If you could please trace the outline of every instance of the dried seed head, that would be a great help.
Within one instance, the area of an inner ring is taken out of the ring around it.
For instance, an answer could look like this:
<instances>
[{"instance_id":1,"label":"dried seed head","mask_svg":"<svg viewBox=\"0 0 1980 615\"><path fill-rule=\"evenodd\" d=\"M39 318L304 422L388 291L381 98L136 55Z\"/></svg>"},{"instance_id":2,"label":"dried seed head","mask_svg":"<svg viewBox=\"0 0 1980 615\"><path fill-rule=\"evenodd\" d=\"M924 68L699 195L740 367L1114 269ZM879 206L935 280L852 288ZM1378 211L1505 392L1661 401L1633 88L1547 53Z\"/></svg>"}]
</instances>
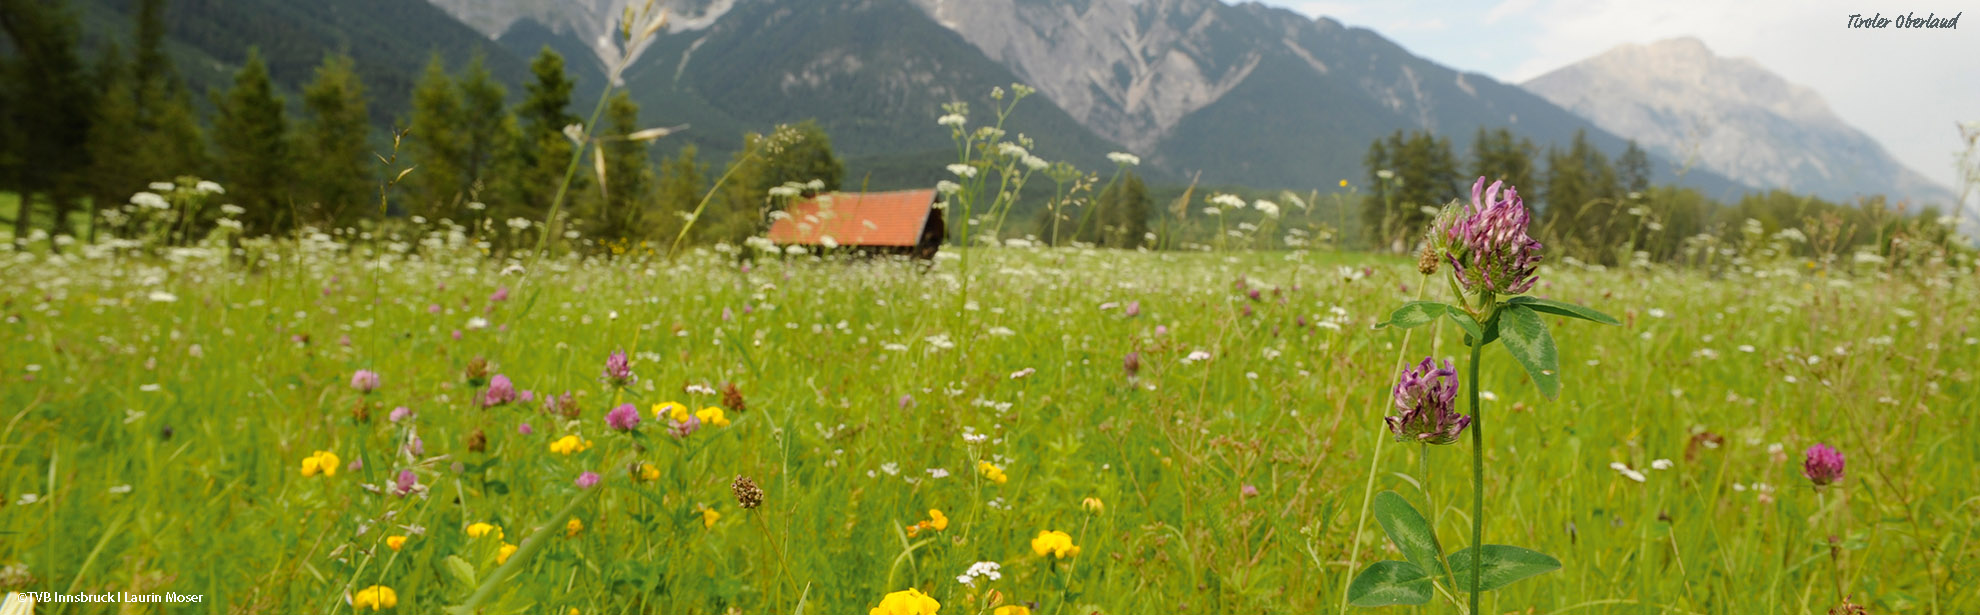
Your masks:
<instances>
[{"instance_id":1,"label":"dried seed head","mask_svg":"<svg viewBox=\"0 0 1980 615\"><path fill-rule=\"evenodd\" d=\"M762 503L764 493L760 487L751 479L742 475L738 475L732 484L732 491L740 507L744 509L754 509Z\"/></svg>"},{"instance_id":2,"label":"dried seed head","mask_svg":"<svg viewBox=\"0 0 1980 615\"><path fill-rule=\"evenodd\" d=\"M1419 257L1418 268L1420 274L1427 276L1436 274L1438 269L1438 255L1433 245L1426 244Z\"/></svg>"},{"instance_id":3,"label":"dried seed head","mask_svg":"<svg viewBox=\"0 0 1980 615\"><path fill-rule=\"evenodd\" d=\"M487 383L489 376L489 369L488 362L484 357L476 356L469 361L464 371L465 378L472 387L478 388Z\"/></svg>"},{"instance_id":4,"label":"dried seed head","mask_svg":"<svg viewBox=\"0 0 1980 615\"><path fill-rule=\"evenodd\" d=\"M721 392L721 403L727 409L735 412L740 413L746 410L746 404L743 396L736 384L732 382L725 382Z\"/></svg>"},{"instance_id":5,"label":"dried seed head","mask_svg":"<svg viewBox=\"0 0 1980 615\"><path fill-rule=\"evenodd\" d=\"M487 445L487 439L484 432L480 429L478 429L468 436L467 446L471 452L484 452Z\"/></svg>"}]
</instances>

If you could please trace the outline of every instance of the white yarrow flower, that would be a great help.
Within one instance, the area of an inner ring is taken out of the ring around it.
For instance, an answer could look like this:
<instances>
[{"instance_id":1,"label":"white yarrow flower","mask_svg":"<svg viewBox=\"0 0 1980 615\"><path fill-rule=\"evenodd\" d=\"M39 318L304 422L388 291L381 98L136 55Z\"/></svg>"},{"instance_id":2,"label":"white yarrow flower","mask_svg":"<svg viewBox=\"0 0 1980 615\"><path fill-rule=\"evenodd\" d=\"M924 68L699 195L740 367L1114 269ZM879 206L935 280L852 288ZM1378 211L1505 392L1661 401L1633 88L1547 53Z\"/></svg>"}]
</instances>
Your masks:
<instances>
[{"instance_id":1,"label":"white yarrow flower","mask_svg":"<svg viewBox=\"0 0 1980 615\"><path fill-rule=\"evenodd\" d=\"M959 128L966 124L966 117L960 114L951 113L941 116L938 120L938 124L944 126Z\"/></svg>"},{"instance_id":2,"label":"white yarrow flower","mask_svg":"<svg viewBox=\"0 0 1980 615\"><path fill-rule=\"evenodd\" d=\"M1140 158L1133 154L1122 152L1113 152L1107 154L1107 158L1118 165L1131 166L1138 166L1140 162Z\"/></svg>"},{"instance_id":3,"label":"white yarrow flower","mask_svg":"<svg viewBox=\"0 0 1980 615\"><path fill-rule=\"evenodd\" d=\"M225 194L224 188L218 183L211 181L202 180L196 184L195 189L201 193L216 194Z\"/></svg>"},{"instance_id":4,"label":"white yarrow flower","mask_svg":"<svg viewBox=\"0 0 1980 615\"><path fill-rule=\"evenodd\" d=\"M1640 483L1646 481L1646 477L1639 472L1620 462L1611 462L1610 467L1630 479Z\"/></svg>"},{"instance_id":5,"label":"white yarrow flower","mask_svg":"<svg viewBox=\"0 0 1980 615\"><path fill-rule=\"evenodd\" d=\"M970 165L957 163L959 164L951 164L946 167L949 172L960 177L967 178L974 178L977 173L977 169Z\"/></svg>"}]
</instances>

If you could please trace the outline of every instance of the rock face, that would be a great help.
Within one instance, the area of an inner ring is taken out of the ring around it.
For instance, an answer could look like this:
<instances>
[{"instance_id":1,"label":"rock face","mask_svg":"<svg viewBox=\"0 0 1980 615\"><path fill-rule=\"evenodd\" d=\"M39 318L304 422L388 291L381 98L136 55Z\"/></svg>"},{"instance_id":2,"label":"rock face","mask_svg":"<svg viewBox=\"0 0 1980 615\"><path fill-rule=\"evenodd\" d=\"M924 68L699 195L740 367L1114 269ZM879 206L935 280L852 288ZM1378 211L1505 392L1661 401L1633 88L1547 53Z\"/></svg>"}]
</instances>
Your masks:
<instances>
[{"instance_id":1,"label":"rock face","mask_svg":"<svg viewBox=\"0 0 1980 615\"><path fill-rule=\"evenodd\" d=\"M653 45L628 75L629 87L643 107L715 135L761 129L762 123L817 117L854 156L925 153L922 136L947 137L928 126L944 101L963 100L979 105L990 86L1022 81L1041 93L1025 107L1053 107L1029 127L1042 156L1110 166L1093 151L1126 150L1141 156L1147 176L1277 188L1319 188L1367 175L1361 161L1371 141L1399 130L1430 130L1450 139L1462 154L1476 129L1507 127L1541 144L1564 144L1580 129L1604 152L1620 153L1624 141L1524 89L1426 61L1372 31L1250 2L1233 5L1221 0L660 0L675 11L674 33ZM543 42L574 51L579 40L605 61L615 58L613 0L430 0L481 31L527 52ZM1712 172L1692 172L1683 180L1718 197L1739 189ZM1667 164L1657 164L1659 180L1671 180ZM1055 113L1070 118L1076 126L1057 126Z\"/></svg>"},{"instance_id":2,"label":"rock face","mask_svg":"<svg viewBox=\"0 0 1980 615\"><path fill-rule=\"evenodd\" d=\"M1789 82L1750 60L1718 57L1696 38L1677 38L1646 45L1629 44L1535 78L1521 86L1592 121L1607 131L1639 141L1650 151L1677 161L1687 161L1754 187L1787 189L1839 200L1875 193L1949 205L1955 199L1949 191L1901 165L1874 139L1835 116L1816 92Z\"/></svg>"},{"instance_id":3,"label":"rock face","mask_svg":"<svg viewBox=\"0 0 1980 615\"><path fill-rule=\"evenodd\" d=\"M498 39L520 20L530 19L557 34L571 36L581 41L592 50L602 66L618 61L620 54L618 39L619 21L627 2L623 0L427 0L433 4L492 39ZM669 30L676 32L705 28L732 8L737 0L656 0L655 5L667 8L670 14Z\"/></svg>"},{"instance_id":4,"label":"rock face","mask_svg":"<svg viewBox=\"0 0 1980 615\"><path fill-rule=\"evenodd\" d=\"M1217 101L1253 73L1263 54L1217 14L1234 9L1215 0L1105 0L1090 2L1043 2L1035 0L914 0L915 4L995 60L1007 66L1097 133L1136 150L1148 151L1188 114Z\"/></svg>"}]
</instances>

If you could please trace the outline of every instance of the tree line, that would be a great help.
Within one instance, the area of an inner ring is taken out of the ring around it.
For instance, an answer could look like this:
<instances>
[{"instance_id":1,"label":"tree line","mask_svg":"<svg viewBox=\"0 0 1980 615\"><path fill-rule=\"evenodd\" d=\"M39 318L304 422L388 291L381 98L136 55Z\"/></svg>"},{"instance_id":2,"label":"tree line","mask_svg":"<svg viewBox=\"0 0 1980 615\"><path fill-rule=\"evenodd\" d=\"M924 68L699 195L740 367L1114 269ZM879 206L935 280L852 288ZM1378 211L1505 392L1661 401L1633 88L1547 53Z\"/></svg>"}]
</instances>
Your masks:
<instances>
[{"instance_id":1,"label":"tree line","mask_svg":"<svg viewBox=\"0 0 1980 615\"><path fill-rule=\"evenodd\" d=\"M0 57L0 188L21 195L12 230L20 238L37 228L94 241L99 209L120 207L153 183L187 177L218 180L226 189L224 200L246 210L237 217L247 235L284 235L305 227L344 228L385 215L445 219L502 233L510 220L545 221L562 187L564 222L598 245L625 248L652 237L674 238L695 218L690 241L737 241L761 231L767 189L790 182L821 181L824 190L837 190L845 170L823 129L809 121L766 134L743 135L744 146L716 176L691 144L655 164L650 140L625 138L643 129L638 105L622 90L605 101L590 144L599 151L572 164L578 141L565 130L584 121L571 111L576 86L559 55L546 46L530 63L531 76L518 103L478 57L452 71L435 52L412 94L410 117L399 118L385 139L371 122L366 86L348 54L328 52L293 106L278 90L260 53L251 48L228 90L206 92L213 113L204 121L188 86L165 53L164 0L138 0L130 54L111 43L90 63L81 58L77 17L65 1L0 0L0 27L11 55Z\"/></svg>"},{"instance_id":2,"label":"tree line","mask_svg":"<svg viewBox=\"0 0 1980 615\"><path fill-rule=\"evenodd\" d=\"M1806 240L1798 244L1805 257L1821 250L1844 250L1867 246L1883 253L1894 239L1906 236L1935 244L1950 243L1954 229L1940 222L1941 212L1935 206L1915 207L1874 195L1843 203L1777 190L1748 193L1728 204L1689 187L1652 184L1650 158L1633 140L1613 161L1578 130L1568 146L1542 148L1504 128L1477 130L1467 159L1455 155L1450 139L1425 132L1397 132L1371 142L1364 160L1370 189L1361 200L1360 230L1373 245L1396 251L1412 250L1438 207L1454 199L1469 203L1471 183L1480 176L1514 185L1529 208L1535 209L1536 236L1553 251L1589 262L1611 265L1631 260L1676 261L1686 256L1687 241L1703 236L1719 237L1737 246L1753 219L1768 238L1785 230Z\"/></svg>"}]
</instances>

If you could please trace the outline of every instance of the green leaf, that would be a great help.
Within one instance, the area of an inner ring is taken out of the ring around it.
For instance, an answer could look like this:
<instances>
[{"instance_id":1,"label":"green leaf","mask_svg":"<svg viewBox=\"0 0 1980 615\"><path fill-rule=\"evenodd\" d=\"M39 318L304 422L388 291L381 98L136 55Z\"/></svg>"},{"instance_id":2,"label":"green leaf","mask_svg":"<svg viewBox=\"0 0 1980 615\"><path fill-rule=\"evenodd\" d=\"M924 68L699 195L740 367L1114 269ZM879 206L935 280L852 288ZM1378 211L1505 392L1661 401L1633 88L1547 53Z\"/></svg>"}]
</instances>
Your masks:
<instances>
[{"instance_id":1,"label":"green leaf","mask_svg":"<svg viewBox=\"0 0 1980 615\"><path fill-rule=\"evenodd\" d=\"M1525 369L1543 395L1550 399L1556 398L1559 392L1558 355L1555 345L1543 322L1537 314L1521 304L1506 304L1499 311L1499 333L1509 354Z\"/></svg>"},{"instance_id":2,"label":"green leaf","mask_svg":"<svg viewBox=\"0 0 1980 615\"><path fill-rule=\"evenodd\" d=\"M1620 321L1606 314L1583 306L1528 296L1520 296L1506 301L1510 304L1521 305L1536 312L1544 313L1571 318L1575 318L1608 325L1621 325Z\"/></svg>"},{"instance_id":3,"label":"green leaf","mask_svg":"<svg viewBox=\"0 0 1980 615\"><path fill-rule=\"evenodd\" d=\"M1484 545L1484 560L1480 582L1480 591L1490 591L1498 589L1525 578L1559 569L1562 565L1557 559L1539 552L1519 547L1504 545ZM1472 569L1477 551L1473 548L1466 548L1451 555L1449 559L1460 591L1470 591Z\"/></svg>"},{"instance_id":4,"label":"green leaf","mask_svg":"<svg viewBox=\"0 0 1980 615\"><path fill-rule=\"evenodd\" d=\"M1350 604L1361 607L1372 607L1396 605L1420 605L1428 603L1434 594L1431 578L1420 568L1410 563L1398 561L1377 561L1355 577L1348 589Z\"/></svg>"},{"instance_id":5,"label":"green leaf","mask_svg":"<svg viewBox=\"0 0 1980 615\"><path fill-rule=\"evenodd\" d=\"M450 555L443 559L444 565L454 578L470 588L478 585L473 566L457 555Z\"/></svg>"},{"instance_id":6,"label":"green leaf","mask_svg":"<svg viewBox=\"0 0 1980 615\"><path fill-rule=\"evenodd\" d=\"M1405 304L1393 312L1389 320L1374 326L1378 329L1387 326L1393 326L1405 329L1417 327L1432 323L1446 313L1449 307L1445 304L1426 301L1413 301Z\"/></svg>"},{"instance_id":7,"label":"green leaf","mask_svg":"<svg viewBox=\"0 0 1980 615\"><path fill-rule=\"evenodd\" d=\"M1467 335L1467 346L1469 341L1484 338L1484 332L1482 326L1469 314L1461 310L1447 310L1447 316L1457 324Z\"/></svg>"},{"instance_id":8,"label":"green leaf","mask_svg":"<svg viewBox=\"0 0 1980 615\"><path fill-rule=\"evenodd\" d=\"M1401 496L1393 491L1384 491L1377 495L1373 502L1373 513L1385 532L1410 563L1434 576L1442 576L1444 571L1441 559L1442 551L1430 523Z\"/></svg>"}]
</instances>

